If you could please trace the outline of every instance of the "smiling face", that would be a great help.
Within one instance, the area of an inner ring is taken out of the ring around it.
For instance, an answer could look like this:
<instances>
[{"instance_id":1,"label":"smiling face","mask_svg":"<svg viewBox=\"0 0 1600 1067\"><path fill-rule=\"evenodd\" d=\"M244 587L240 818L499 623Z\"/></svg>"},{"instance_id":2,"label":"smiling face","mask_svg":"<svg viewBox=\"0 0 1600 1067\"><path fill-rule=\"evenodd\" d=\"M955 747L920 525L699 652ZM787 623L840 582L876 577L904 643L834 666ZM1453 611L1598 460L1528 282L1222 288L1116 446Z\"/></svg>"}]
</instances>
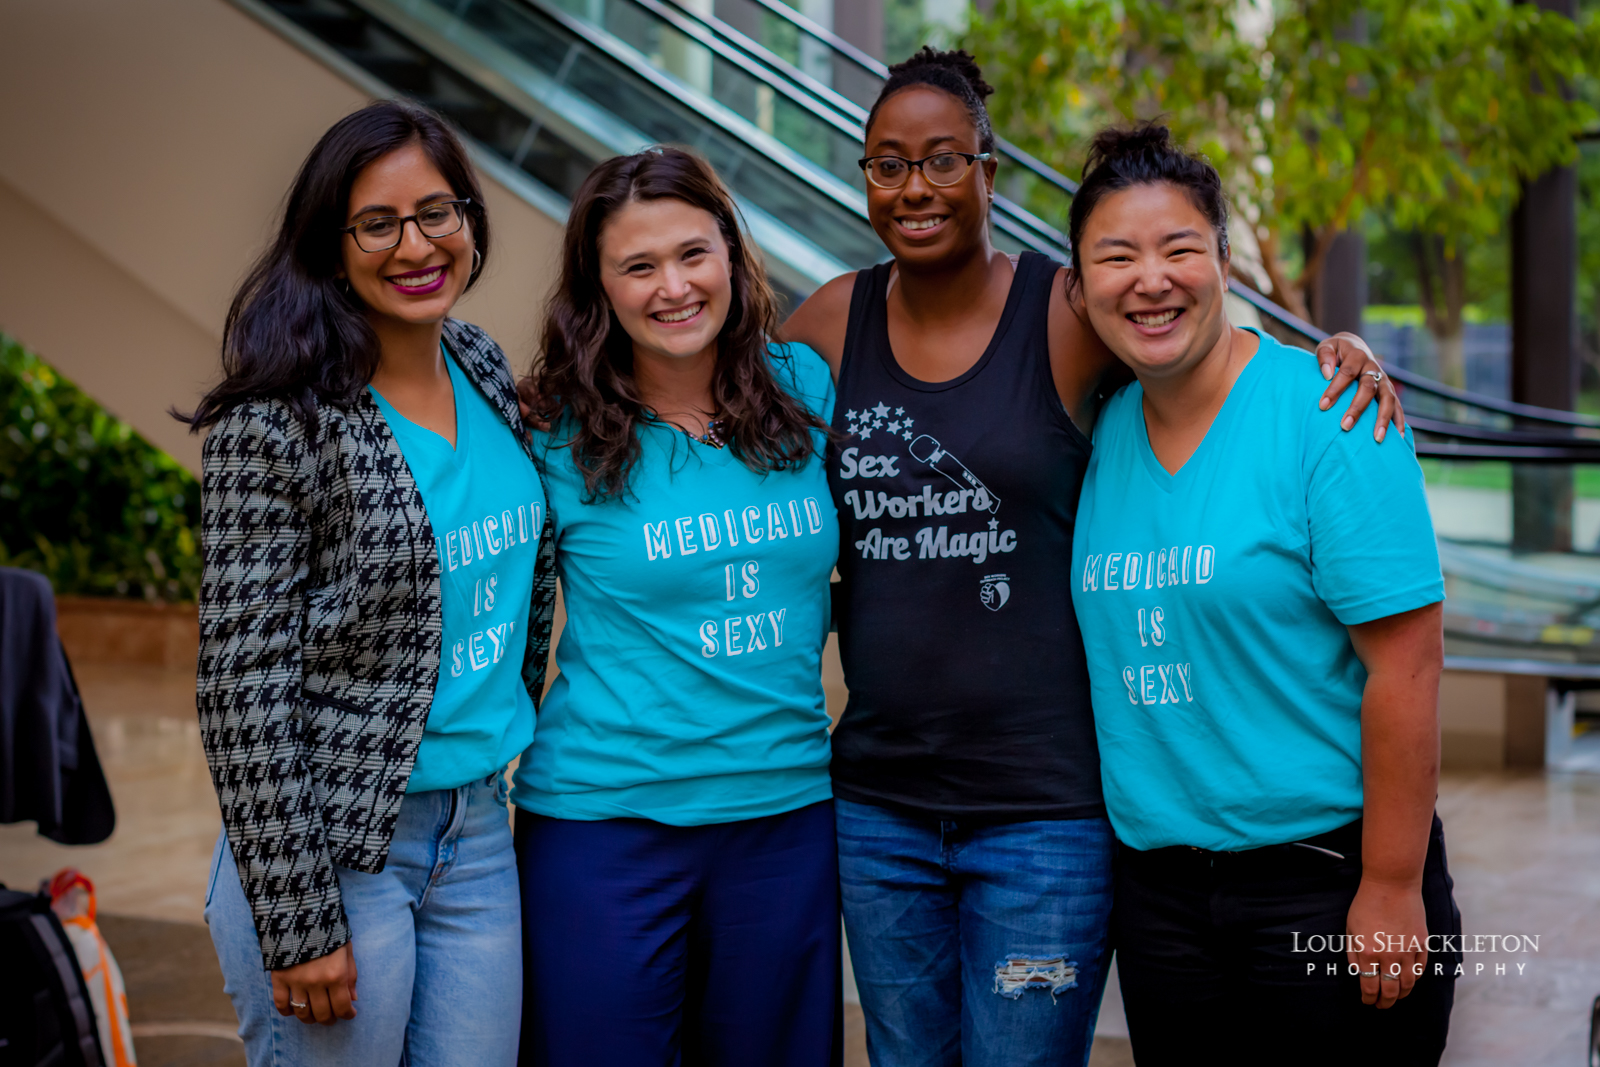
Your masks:
<instances>
[{"instance_id":1,"label":"smiling face","mask_svg":"<svg viewBox=\"0 0 1600 1067\"><path fill-rule=\"evenodd\" d=\"M635 352L680 359L715 352L715 346L731 306L733 294L729 249L715 218L709 212L674 198L628 202L608 219L599 232L600 279L612 311L633 342Z\"/></svg>"},{"instance_id":2,"label":"smiling face","mask_svg":"<svg viewBox=\"0 0 1600 1067\"><path fill-rule=\"evenodd\" d=\"M1224 313L1227 267L1215 229L1182 188L1165 182L1135 186L1104 196L1085 222L1078 246L1083 297L1093 329L1141 379L1164 377L1189 370L1215 348L1229 326Z\"/></svg>"},{"instance_id":3,"label":"smiling face","mask_svg":"<svg viewBox=\"0 0 1600 1067\"><path fill-rule=\"evenodd\" d=\"M414 222L405 222L399 245L381 252L365 252L350 233L342 236L343 275L372 315L412 325L431 325L445 320L464 290L472 274L473 238L470 219L456 233L440 238L426 238ZM411 143L381 157L362 169L352 186L346 226L381 216L409 216L433 204L460 198L419 144Z\"/></svg>"},{"instance_id":4,"label":"smiling face","mask_svg":"<svg viewBox=\"0 0 1600 1067\"><path fill-rule=\"evenodd\" d=\"M885 189L866 183L870 224L901 265L934 267L968 255L985 245L995 164L993 160L971 166L955 185L940 187L928 182L920 167L912 170L904 187ZM882 104L867 134L865 156L897 155L912 161L943 151L981 152L977 130L962 101L936 88L915 86L896 93Z\"/></svg>"}]
</instances>

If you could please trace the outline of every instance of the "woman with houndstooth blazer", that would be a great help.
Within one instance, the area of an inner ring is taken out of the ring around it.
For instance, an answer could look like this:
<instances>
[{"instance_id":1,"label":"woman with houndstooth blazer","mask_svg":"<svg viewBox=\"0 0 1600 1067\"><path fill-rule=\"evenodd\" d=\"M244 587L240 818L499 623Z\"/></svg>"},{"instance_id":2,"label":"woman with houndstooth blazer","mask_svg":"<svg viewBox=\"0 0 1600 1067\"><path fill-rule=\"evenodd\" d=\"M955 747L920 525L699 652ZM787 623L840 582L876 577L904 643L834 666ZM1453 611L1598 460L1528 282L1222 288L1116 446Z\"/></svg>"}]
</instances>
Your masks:
<instances>
[{"instance_id":1,"label":"woman with houndstooth blazer","mask_svg":"<svg viewBox=\"0 0 1600 1067\"><path fill-rule=\"evenodd\" d=\"M277 237L238 291L224 329L224 378L188 420L204 429L201 621L198 703L202 735L223 815L205 907L250 1064L510 1064L515 1060L521 999L519 898L503 771L531 741L546 665L554 597L553 553L546 497L523 431L506 357L483 331L448 315L480 274L490 246L482 195L462 147L440 117L411 104L385 100L344 118L323 136L297 175Z\"/></svg>"}]
</instances>

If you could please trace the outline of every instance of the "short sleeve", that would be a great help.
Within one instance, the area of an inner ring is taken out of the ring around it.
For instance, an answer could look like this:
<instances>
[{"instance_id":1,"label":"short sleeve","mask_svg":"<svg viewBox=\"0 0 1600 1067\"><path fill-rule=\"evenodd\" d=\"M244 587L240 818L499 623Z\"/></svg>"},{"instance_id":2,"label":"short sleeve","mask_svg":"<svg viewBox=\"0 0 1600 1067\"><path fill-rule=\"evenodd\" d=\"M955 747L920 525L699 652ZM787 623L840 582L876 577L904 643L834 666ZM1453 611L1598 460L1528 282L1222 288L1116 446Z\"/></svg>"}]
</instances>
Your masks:
<instances>
[{"instance_id":1,"label":"short sleeve","mask_svg":"<svg viewBox=\"0 0 1600 1067\"><path fill-rule=\"evenodd\" d=\"M1414 453L1414 432L1390 432L1382 443L1374 442L1375 404L1350 432L1336 430L1310 471L1307 494L1313 589L1343 625L1354 625L1401 613L1444 600L1445 595L1436 540L1424 488L1422 472ZM1319 422L1334 413L1319 413Z\"/></svg>"},{"instance_id":2,"label":"short sleeve","mask_svg":"<svg viewBox=\"0 0 1600 1067\"><path fill-rule=\"evenodd\" d=\"M773 344L770 349L781 382L817 416L825 423L831 423L835 396L835 388L831 372L822 356L809 346L796 343Z\"/></svg>"}]
</instances>

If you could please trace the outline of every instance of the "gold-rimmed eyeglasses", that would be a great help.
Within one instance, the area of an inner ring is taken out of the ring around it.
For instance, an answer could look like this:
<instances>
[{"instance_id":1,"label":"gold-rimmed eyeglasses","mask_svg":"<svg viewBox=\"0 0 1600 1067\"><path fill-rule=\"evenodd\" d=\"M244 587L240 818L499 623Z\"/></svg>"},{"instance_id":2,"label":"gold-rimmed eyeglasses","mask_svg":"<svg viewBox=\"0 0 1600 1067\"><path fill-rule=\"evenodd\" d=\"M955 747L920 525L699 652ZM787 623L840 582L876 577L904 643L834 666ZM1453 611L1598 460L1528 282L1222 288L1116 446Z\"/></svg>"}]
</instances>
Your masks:
<instances>
[{"instance_id":1,"label":"gold-rimmed eyeglasses","mask_svg":"<svg viewBox=\"0 0 1600 1067\"><path fill-rule=\"evenodd\" d=\"M896 155L882 155L863 158L857 162L874 186L886 189L898 189L906 184L913 169L921 169L925 179L934 186L949 187L959 183L974 163L986 161L992 158L992 153L972 153L944 151L913 161Z\"/></svg>"},{"instance_id":2,"label":"gold-rimmed eyeglasses","mask_svg":"<svg viewBox=\"0 0 1600 1067\"><path fill-rule=\"evenodd\" d=\"M432 204L409 216L381 216L363 220L350 226L340 228L340 232L352 234L359 248L368 253L390 250L400 244L406 222L413 222L425 238L436 239L454 235L464 225L465 209L471 202L470 198Z\"/></svg>"}]
</instances>

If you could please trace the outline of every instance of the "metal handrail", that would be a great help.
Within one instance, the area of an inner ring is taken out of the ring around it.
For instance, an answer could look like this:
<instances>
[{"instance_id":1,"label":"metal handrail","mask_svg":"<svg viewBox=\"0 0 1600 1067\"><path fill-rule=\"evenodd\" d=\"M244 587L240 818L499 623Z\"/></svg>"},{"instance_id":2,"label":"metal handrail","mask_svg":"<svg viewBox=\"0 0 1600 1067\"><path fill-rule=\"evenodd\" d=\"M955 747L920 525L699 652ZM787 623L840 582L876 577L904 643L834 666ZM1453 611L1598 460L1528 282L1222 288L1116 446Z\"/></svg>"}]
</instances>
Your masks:
<instances>
[{"instance_id":1,"label":"metal handrail","mask_svg":"<svg viewBox=\"0 0 1600 1067\"><path fill-rule=\"evenodd\" d=\"M1545 433L1477 426L1420 416L1407 415L1407 424L1420 431L1440 437L1489 444L1517 445L1527 447L1550 447L1569 448L1586 451L1593 457L1592 462L1600 462L1600 438L1571 436L1558 433Z\"/></svg>"},{"instance_id":2,"label":"metal handrail","mask_svg":"<svg viewBox=\"0 0 1600 1067\"><path fill-rule=\"evenodd\" d=\"M1447 400L1524 420L1576 427L1600 428L1600 417L1592 416L1509 401L1452 387L1399 367L1386 367L1386 372L1397 381L1411 388ZM748 0L786 21L868 73L885 79L890 75L887 65L778 0ZM1330 335L1237 280L1230 280L1230 290L1256 307L1258 311L1318 343ZM996 142L1008 158L1069 195L1075 195L1080 185L1001 137ZM663 0L679 7L678 0Z\"/></svg>"},{"instance_id":3,"label":"metal handrail","mask_svg":"<svg viewBox=\"0 0 1600 1067\"><path fill-rule=\"evenodd\" d=\"M822 110L799 99L794 91L784 91L785 97L856 139L863 137L867 109L800 69L718 17L693 10L678 0L631 0L724 56L728 47L744 53L750 59L738 64L753 75L748 60L756 61L779 79L793 83L812 97ZM994 205L1003 216L1043 237L1045 244L1035 249L1053 255L1064 255L1067 247L1066 234L1004 195L996 193ZM1024 151L997 136L997 145L1006 157L1072 196L1078 186ZM691 32L683 26L685 21L698 24L704 32ZM781 4L785 17L804 18ZM703 34L712 34L720 40L714 47ZM886 78L888 69L880 63L881 71L870 72ZM764 83L775 84L771 76L759 76ZM837 37L831 41L847 44Z\"/></svg>"},{"instance_id":4,"label":"metal handrail","mask_svg":"<svg viewBox=\"0 0 1600 1067\"><path fill-rule=\"evenodd\" d=\"M735 41L730 40L737 32L716 19L663 0L629 0L664 21L678 31L786 97L789 101L856 141L862 136L860 126L848 117L820 105L791 83L805 76L768 51L767 58L752 57ZM1064 253L1065 235L1000 194L996 196L996 224L1001 230L1024 245L1053 257ZM524 4L587 40L598 34L611 35L554 5L550 0L520 0ZM866 220L865 202L848 201L840 193L805 176L804 180ZM651 79L662 89L668 76L652 69ZM602 51L615 52L596 38L591 42ZM828 177L845 184L829 172Z\"/></svg>"},{"instance_id":5,"label":"metal handrail","mask_svg":"<svg viewBox=\"0 0 1600 1067\"><path fill-rule=\"evenodd\" d=\"M1600 417L1524 404L1470 392L1447 385L1398 367L1385 366L1385 372L1406 386L1444 399L1526 420L1576 427L1600 428ZM1230 291L1277 321L1316 342L1328 339L1329 334L1277 304L1264 295L1235 279L1230 279Z\"/></svg>"},{"instance_id":6,"label":"metal handrail","mask_svg":"<svg viewBox=\"0 0 1600 1067\"><path fill-rule=\"evenodd\" d=\"M778 0L749 0L794 25L809 36L827 45L863 70L884 79L889 77L888 66L845 39L840 37ZM1004 138L996 136L996 144L1006 156L1036 176L1071 196L1077 193L1079 185Z\"/></svg>"}]
</instances>

